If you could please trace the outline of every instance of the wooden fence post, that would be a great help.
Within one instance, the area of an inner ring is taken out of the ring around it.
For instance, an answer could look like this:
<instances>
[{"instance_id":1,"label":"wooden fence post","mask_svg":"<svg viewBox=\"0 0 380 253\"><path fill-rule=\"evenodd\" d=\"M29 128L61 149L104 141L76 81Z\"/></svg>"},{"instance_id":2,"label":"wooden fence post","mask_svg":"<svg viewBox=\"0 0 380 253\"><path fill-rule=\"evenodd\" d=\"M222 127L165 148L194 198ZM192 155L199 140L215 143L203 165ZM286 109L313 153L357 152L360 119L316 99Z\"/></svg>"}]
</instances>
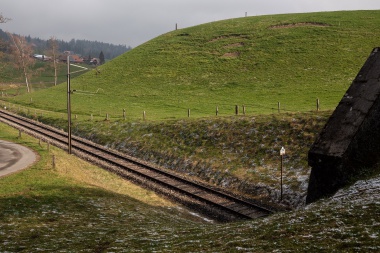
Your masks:
<instances>
[{"instance_id":1,"label":"wooden fence post","mask_svg":"<svg viewBox=\"0 0 380 253\"><path fill-rule=\"evenodd\" d=\"M190 117L190 109L188 109L188 117Z\"/></svg>"},{"instance_id":2,"label":"wooden fence post","mask_svg":"<svg viewBox=\"0 0 380 253\"><path fill-rule=\"evenodd\" d=\"M243 108L243 115L247 114L246 113L246 109L244 104L242 108Z\"/></svg>"},{"instance_id":3,"label":"wooden fence post","mask_svg":"<svg viewBox=\"0 0 380 253\"><path fill-rule=\"evenodd\" d=\"M56 167L55 156L54 154L52 157L52 165L53 169Z\"/></svg>"},{"instance_id":4,"label":"wooden fence post","mask_svg":"<svg viewBox=\"0 0 380 253\"><path fill-rule=\"evenodd\" d=\"M238 115L239 113L239 107L237 104L235 107L235 115Z\"/></svg>"},{"instance_id":5,"label":"wooden fence post","mask_svg":"<svg viewBox=\"0 0 380 253\"><path fill-rule=\"evenodd\" d=\"M219 110L217 105L216 108L216 116L218 116Z\"/></svg>"},{"instance_id":6,"label":"wooden fence post","mask_svg":"<svg viewBox=\"0 0 380 253\"><path fill-rule=\"evenodd\" d=\"M126 120L126 111L127 110L123 109L123 119Z\"/></svg>"},{"instance_id":7,"label":"wooden fence post","mask_svg":"<svg viewBox=\"0 0 380 253\"><path fill-rule=\"evenodd\" d=\"M320 101L318 98L316 102L317 104L317 113L320 109Z\"/></svg>"},{"instance_id":8,"label":"wooden fence post","mask_svg":"<svg viewBox=\"0 0 380 253\"><path fill-rule=\"evenodd\" d=\"M146 113L147 112L143 111L143 119L145 122L146 118Z\"/></svg>"},{"instance_id":9,"label":"wooden fence post","mask_svg":"<svg viewBox=\"0 0 380 253\"><path fill-rule=\"evenodd\" d=\"M278 113L280 113L280 102L278 102Z\"/></svg>"}]
</instances>

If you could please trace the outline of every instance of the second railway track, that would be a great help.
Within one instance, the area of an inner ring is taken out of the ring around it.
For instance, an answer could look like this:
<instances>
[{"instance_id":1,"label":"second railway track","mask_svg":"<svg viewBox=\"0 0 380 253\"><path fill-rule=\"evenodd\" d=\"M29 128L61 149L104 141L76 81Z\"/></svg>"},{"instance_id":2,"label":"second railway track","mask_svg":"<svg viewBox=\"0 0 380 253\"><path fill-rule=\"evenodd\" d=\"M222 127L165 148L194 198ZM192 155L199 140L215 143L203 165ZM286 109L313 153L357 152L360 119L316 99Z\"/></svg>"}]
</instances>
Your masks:
<instances>
[{"instance_id":1,"label":"second railway track","mask_svg":"<svg viewBox=\"0 0 380 253\"><path fill-rule=\"evenodd\" d=\"M72 153L73 153L110 170L141 185L152 189L173 199L181 202L191 209L195 209L210 217L220 220L253 219L269 215L272 211L256 204L233 196L184 178L179 175L166 171L148 163L102 146L82 138L72 136ZM67 146L68 134L62 131L27 118L22 117L2 109L0 109L0 120L12 126L63 148Z\"/></svg>"}]
</instances>

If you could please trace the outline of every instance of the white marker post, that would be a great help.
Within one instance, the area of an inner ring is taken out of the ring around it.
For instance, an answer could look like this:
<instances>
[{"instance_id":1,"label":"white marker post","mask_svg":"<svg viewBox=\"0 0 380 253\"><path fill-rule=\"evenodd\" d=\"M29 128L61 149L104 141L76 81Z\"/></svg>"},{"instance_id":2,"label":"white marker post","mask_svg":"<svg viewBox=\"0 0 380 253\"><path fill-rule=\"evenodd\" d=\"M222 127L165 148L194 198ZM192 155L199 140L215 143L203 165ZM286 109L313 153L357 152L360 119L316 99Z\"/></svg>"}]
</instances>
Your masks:
<instances>
[{"instance_id":1,"label":"white marker post","mask_svg":"<svg viewBox=\"0 0 380 253\"><path fill-rule=\"evenodd\" d=\"M285 155L285 151L286 152L284 147L282 147L280 151L281 161L281 175L280 184L281 186L280 199L282 202L283 190L283 156Z\"/></svg>"}]
</instances>

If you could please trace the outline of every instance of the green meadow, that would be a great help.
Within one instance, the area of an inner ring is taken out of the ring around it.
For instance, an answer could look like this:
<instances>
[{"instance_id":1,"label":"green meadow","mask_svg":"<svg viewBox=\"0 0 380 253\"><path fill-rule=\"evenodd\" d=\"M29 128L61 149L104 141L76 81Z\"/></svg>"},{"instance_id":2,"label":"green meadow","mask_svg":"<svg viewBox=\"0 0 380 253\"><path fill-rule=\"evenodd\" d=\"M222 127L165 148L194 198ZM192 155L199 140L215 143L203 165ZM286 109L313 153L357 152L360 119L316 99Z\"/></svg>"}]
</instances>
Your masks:
<instances>
[{"instance_id":1,"label":"green meadow","mask_svg":"<svg viewBox=\"0 0 380 253\"><path fill-rule=\"evenodd\" d=\"M218 107L219 115L233 115L237 104L242 115L244 106L246 114L269 114L278 111L278 102L282 111L291 112L300 112L316 110L316 100L320 99L320 109L325 110L333 110L374 47L379 46L380 36L380 11L348 11L346 12L333 12L277 15L248 17L219 21L169 32L151 40L107 63L72 80L72 112L79 115L98 115L104 117L107 113L112 117L121 118L123 108L129 120L141 119L144 111L148 120L162 120L183 118L187 117L190 108L190 117L196 118L214 116ZM66 83L57 87L7 99L13 103L54 112L66 112Z\"/></svg>"}]
</instances>

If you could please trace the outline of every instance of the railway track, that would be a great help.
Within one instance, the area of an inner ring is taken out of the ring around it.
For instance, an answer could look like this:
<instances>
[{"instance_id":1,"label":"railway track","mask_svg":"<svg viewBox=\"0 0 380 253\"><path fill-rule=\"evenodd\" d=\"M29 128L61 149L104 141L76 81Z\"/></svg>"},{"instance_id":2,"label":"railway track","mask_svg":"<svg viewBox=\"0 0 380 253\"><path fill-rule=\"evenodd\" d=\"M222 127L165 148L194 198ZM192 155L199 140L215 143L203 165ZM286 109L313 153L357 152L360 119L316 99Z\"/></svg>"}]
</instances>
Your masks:
<instances>
[{"instance_id":1,"label":"railway track","mask_svg":"<svg viewBox=\"0 0 380 253\"><path fill-rule=\"evenodd\" d=\"M240 199L209 187L186 179L181 176L156 167L148 163L102 146L79 137L72 136L72 153L88 160L114 172L145 187L150 188L175 200L181 202L187 206L215 219L224 221L242 219L253 219L269 215L272 211L251 202ZM0 121L4 122L14 127L62 148L67 148L68 137L67 133L57 129L40 123L30 119L19 116L2 109L0 109Z\"/></svg>"}]
</instances>

